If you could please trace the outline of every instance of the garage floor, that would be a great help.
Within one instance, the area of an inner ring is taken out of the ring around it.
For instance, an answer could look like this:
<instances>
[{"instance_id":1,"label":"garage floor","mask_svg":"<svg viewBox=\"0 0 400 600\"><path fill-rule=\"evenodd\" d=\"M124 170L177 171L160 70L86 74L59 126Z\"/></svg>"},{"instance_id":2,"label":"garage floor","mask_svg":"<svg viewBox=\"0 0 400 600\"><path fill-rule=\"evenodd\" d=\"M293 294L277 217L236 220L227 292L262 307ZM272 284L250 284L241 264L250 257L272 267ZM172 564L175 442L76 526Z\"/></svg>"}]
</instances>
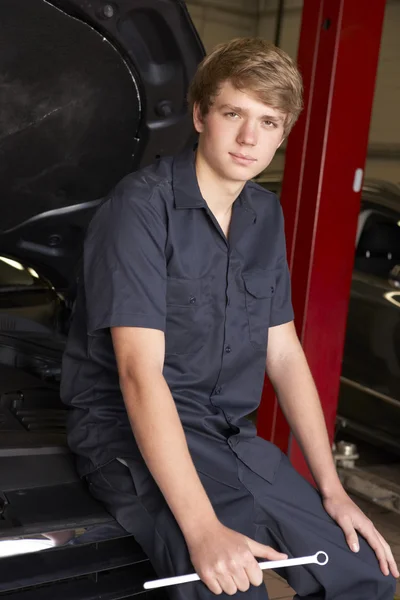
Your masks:
<instances>
[{"instance_id":1,"label":"garage floor","mask_svg":"<svg viewBox=\"0 0 400 600\"><path fill-rule=\"evenodd\" d=\"M373 521L375 525L391 546L395 559L400 567L400 517L397 513L390 512L380 507L356 498L353 498L362 509ZM277 575L271 571L266 571L265 580L270 600L293 600L294 592L288 585L288 584ZM396 596L400 599L400 582L397 583Z\"/></svg>"}]
</instances>

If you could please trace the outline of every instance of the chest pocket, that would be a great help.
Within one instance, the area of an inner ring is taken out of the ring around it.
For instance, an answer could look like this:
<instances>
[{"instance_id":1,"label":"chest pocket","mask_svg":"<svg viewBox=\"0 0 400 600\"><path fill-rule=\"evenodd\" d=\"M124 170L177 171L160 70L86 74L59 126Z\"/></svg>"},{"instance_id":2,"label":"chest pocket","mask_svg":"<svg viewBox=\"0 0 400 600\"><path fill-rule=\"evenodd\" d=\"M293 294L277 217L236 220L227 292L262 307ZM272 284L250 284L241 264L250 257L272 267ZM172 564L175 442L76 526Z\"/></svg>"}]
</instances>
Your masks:
<instances>
[{"instance_id":1,"label":"chest pocket","mask_svg":"<svg viewBox=\"0 0 400 600\"><path fill-rule=\"evenodd\" d=\"M241 274L244 280L246 308L249 326L250 341L257 346L266 346L267 342L272 300L275 293L276 277L275 271L258 271L251 271Z\"/></svg>"},{"instance_id":2,"label":"chest pocket","mask_svg":"<svg viewBox=\"0 0 400 600\"><path fill-rule=\"evenodd\" d=\"M165 342L166 344L166 354L171 354L182 355L195 353L203 347L206 341L209 327L207 325L207 313L202 281L201 279L185 279L169 277L167 281L167 289L166 300L167 308Z\"/></svg>"}]
</instances>

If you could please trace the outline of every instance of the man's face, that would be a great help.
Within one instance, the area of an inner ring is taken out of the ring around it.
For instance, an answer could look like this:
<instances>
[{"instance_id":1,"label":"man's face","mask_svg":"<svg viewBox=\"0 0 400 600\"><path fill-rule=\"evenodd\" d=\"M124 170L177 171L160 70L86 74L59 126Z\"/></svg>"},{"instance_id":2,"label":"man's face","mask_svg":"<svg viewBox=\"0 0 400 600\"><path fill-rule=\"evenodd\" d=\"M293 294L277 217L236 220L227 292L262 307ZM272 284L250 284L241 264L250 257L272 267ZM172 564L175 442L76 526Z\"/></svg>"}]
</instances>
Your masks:
<instances>
[{"instance_id":1,"label":"man's face","mask_svg":"<svg viewBox=\"0 0 400 600\"><path fill-rule=\"evenodd\" d=\"M220 86L220 91L206 116L201 118L198 106L194 110L194 123L197 131L200 135L199 144L199 151L209 167L225 180L246 182L264 170L270 163L277 149L283 141L285 115L279 111L268 106L251 94L235 89L230 82L226 81Z\"/></svg>"}]
</instances>

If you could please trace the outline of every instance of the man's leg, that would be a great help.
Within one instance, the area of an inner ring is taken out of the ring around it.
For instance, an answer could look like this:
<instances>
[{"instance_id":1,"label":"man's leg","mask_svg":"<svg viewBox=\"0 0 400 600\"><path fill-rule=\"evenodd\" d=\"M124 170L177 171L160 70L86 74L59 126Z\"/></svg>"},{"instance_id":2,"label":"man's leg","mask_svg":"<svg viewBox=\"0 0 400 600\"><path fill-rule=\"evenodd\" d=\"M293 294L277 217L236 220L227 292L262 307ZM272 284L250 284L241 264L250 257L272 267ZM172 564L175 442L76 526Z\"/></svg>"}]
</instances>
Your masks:
<instances>
[{"instance_id":1,"label":"man's leg","mask_svg":"<svg viewBox=\"0 0 400 600\"><path fill-rule=\"evenodd\" d=\"M124 529L133 535L148 557L159 577L167 577L194 572L184 538L175 519L158 488L145 467L136 462L128 461L128 467L116 460L91 474L87 478L92 495L103 503L107 509ZM237 490L214 480L205 475L199 474L209 496L214 499L213 504L217 514L223 524L250 537L255 537L256 529L253 523L254 502L252 497L245 488ZM197 582L166 588L171 600L212 600L217 597L201 582ZM239 592L242 600L269 600L264 584L259 587L252 586L246 593ZM222 593L218 598L225 600L232 597Z\"/></svg>"},{"instance_id":2,"label":"man's leg","mask_svg":"<svg viewBox=\"0 0 400 600\"><path fill-rule=\"evenodd\" d=\"M354 553L348 548L343 532L324 510L319 493L294 470L286 456L282 454L282 459L273 484L268 483L243 465L240 469L240 478L245 487L251 492L255 500L255 521L258 527L257 534L257 541L271 544L271 539L275 541L275 546L292 557L314 554L321 550L328 554L330 560L326 566L311 565L287 568L278 571L296 591L298 599L329 600L393 600L395 588L395 580L391 575L385 576L381 573L375 553L360 535L360 552Z\"/></svg>"}]
</instances>

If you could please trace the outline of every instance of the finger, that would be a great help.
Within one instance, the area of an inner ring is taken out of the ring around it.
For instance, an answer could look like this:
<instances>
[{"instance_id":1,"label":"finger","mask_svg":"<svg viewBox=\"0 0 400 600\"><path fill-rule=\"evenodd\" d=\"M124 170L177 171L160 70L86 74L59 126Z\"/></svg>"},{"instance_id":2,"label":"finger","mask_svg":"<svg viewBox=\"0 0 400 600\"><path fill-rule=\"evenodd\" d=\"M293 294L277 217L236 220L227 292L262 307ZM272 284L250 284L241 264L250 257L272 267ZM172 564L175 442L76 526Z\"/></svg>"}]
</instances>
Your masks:
<instances>
[{"instance_id":1,"label":"finger","mask_svg":"<svg viewBox=\"0 0 400 600\"><path fill-rule=\"evenodd\" d=\"M288 558L288 555L280 552L276 550L269 546L260 543L250 538L246 538L247 540L248 546L253 556L261 558L265 558L271 560L280 560Z\"/></svg>"},{"instance_id":2,"label":"finger","mask_svg":"<svg viewBox=\"0 0 400 600\"><path fill-rule=\"evenodd\" d=\"M234 582L236 586L239 591L244 592L248 591L250 587L250 582L247 574L244 568L240 567L241 568L237 568L235 572L232 576Z\"/></svg>"},{"instance_id":3,"label":"finger","mask_svg":"<svg viewBox=\"0 0 400 600\"><path fill-rule=\"evenodd\" d=\"M263 581L263 574L261 569L257 561L251 556L252 560L247 562L245 566L245 570L250 583L252 585L257 587L261 585Z\"/></svg>"},{"instance_id":4,"label":"finger","mask_svg":"<svg viewBox=\"0 0 400 600\"><path fill-rule=\"evenodd\" d=\"M360 532L374 551L378 560L381 570L384 575L389 575L389 569L385 551L383 546L372 523L369 525L365 525L358 527L359 532Z\"/></svg>"},{"instance_id":5,"label":"finger","mask_svg":"<svg viewBox=\"0 0 400 600\"><path fill-rule=\"evenodd\" d=\"M395 578L399 578L400 574L395 560L390 546L380 533L379 531L375 529L377 536L383 547L385 552L390 571Z\"/></svg>"},{"instance_id":6,"label":"finger","mask_svg":"<svg viewBox=\"0 0 400 600\"><path fill-rule=\"evenodd\" d=\"M350 549L354 552L359 552L359 541L357 533L354 527L350 518L349 517L345 517L338 520L338 524L341 528L345 536L348 545Z\"/></svg>"},{"instance_id":7,"label":"finger","mask_svg":"<svg viewBox=\"0 0 400 600\"><path fill-rule=\"evenodd\" d=\"M203 576L205 577L201 577L201 579L206 586L207 586L210 591L216 595L221 595L223 590L218 581L215 577L211 576Z\"/></svg>"},{"instance_id":8,"label":"finger","mask_svg":"<svg viewBox=\"0 0 400 600\"><path fill-rule=\"evenodd\" d=\"M227 575L219 575L218 578L218 582L222 589L222 591L228 595L233 595L237 593L237 587L233 579L230 575L226 574Z\"/></svg>"}]
</instances>

